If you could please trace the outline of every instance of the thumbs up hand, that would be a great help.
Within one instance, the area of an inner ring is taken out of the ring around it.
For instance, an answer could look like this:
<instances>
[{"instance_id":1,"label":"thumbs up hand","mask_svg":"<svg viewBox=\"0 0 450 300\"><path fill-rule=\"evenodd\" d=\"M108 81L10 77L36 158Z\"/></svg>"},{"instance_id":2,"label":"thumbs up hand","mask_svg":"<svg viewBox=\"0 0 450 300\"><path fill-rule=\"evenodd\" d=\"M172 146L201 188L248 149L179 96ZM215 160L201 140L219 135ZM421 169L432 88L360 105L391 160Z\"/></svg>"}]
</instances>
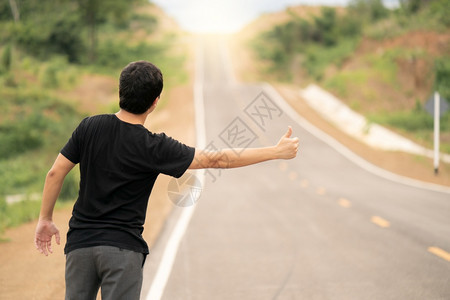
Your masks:
<instances>
[{"instance_id":1,"label":"thumbs up hand","mask_svg":"<svg viewBox=\"0 0 450 300\"><path fill-rule=\"evenodd\" d=\"M299 138L297 137L291 138L292 132L292 128L289 126L287 131L280 139L276 147L279 159L291 159L296 157L298 151L299 143Z\"/></svg>"}]
</instances>

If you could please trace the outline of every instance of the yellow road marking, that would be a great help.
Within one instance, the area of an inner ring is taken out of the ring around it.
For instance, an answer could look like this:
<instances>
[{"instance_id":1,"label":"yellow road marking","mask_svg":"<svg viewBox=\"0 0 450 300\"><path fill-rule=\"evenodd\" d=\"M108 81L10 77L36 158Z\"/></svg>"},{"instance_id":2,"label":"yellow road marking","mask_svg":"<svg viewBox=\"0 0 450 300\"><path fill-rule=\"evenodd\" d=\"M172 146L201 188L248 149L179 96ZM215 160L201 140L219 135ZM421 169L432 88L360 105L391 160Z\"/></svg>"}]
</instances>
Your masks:
<instances>
[{"instance_id":1,"label":"yellow road marking","mask_svg":"<svg viewBox=\"0 0 450 300\"><path fill-rule=\"evenodd\" d=\"M338 204L342 207L347 208L351 207L351 202L348 200L344 198L340 198L338 201Z\"/></svg>"},{"instance_id":2,"label":"yellow road marking","mask_svg":"<svg viewBox=\"0 0 450 300\"><path fill-rule=\"evenodd\" d=\"M446 251L441 249L437 247L429 247L428 250L431 253L441 258L450 262L450 253L446 252Z\"/></svg>"},{"instance_id":3,"label":"yellow road marking","mask_svg":"<svg viewBox=\"0 0 450 300\"><path fill-rule=\"evenodd\" d=\"M307 188L309 185L309 181L305 179L303 179L302 181L301 179L300 186L303 188Z\"/></svg>"},{"instance_id":4,"label":"yellow road marking","mask_svg":"<svg viewBox=\"0 0 450 300\"><path fill-rule=\"evenodd\" d=\"M325 195L326 193L326 189L322 187L319 187L316 191L318 195Z\"/></svg>"},{"instance_id":5,"label":"yellow road marking","mask_svg":"<svg viewBox=\"0 0 450 300\"><path fill-rule=\"evenodd\" d=\"M280 170L282 171L286 171L288 167L288 164L287 163L283 161L284 162L280 162L279 167Z\"/></svg>"},{"instance_id":6,"label":"yellow road marking","mask_svg":"<svg viewBox=\"0 0 450 300\"><path fill-rule=\"evenodd\" d=\"M298 173L294 171L291 171L288 176L291 181L293 181L298 178Z\"/></svg>"},{"instance_id":7,"label":"yellow road marking","mask_svg":"<svg viewBox=\"0 0 450 300\"><path fill-rule=\"evenodd\" d=\"M390 222L378 216L373 216L372 215L371 222L383 228L387 228L390 227Z\"/></svg>"}]
</instances>

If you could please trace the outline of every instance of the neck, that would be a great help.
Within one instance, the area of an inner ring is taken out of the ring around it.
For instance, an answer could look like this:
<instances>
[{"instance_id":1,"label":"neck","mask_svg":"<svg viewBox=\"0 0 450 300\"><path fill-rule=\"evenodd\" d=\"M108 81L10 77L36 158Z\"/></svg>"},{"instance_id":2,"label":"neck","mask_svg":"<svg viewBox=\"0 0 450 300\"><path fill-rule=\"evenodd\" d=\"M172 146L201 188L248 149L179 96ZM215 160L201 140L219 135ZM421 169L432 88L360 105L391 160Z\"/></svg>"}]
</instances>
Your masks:
<instances>
[{"instance_id":1,"label":"neck","mask_svg":"<svg viewBox=\"0 0 450 300\"><path fill-rule=\"evenodd\" d=\"M147 112L142 114L134 114L121 109L115 115L122 121L129 123L134 124L144 125L146 119L148 115L148 113Z\"/></svg>"}]
</instances>

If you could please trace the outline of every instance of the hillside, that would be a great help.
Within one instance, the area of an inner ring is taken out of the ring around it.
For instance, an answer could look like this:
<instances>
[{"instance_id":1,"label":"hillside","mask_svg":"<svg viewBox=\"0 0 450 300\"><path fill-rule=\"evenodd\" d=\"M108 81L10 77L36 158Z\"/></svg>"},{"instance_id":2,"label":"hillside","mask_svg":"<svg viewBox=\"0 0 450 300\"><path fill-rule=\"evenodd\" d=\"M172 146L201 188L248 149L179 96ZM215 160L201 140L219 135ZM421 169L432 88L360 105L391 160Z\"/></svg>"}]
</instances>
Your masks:
<instances>
[{"instance_id":1,"label":"hillside","mask_svg":"<svg viewBox=\"0 0 450 300\"><path fill-rule=\"evenodd\" d=\"M323 121L319 121L320 117L305 104L298 94L299 89L304 88L310 83L318 84L337 96L349 106L372 121L387 127L428 148L432 148L432 135L433 121L423 108L436 85L437 64L448 66L450 47L450 29L435 24L415 25L408 23L400 30L393 12L389 12L389 16L365 26L357 36L347 36L334 31L334 36L344 35L333 40L328 45L311 40L302 40L302 36L310 37L326 13L334 16L335 22L330 28L341 26L346 15L348 16L348 8L329 8L300 6L273 14L265 15L250 24L230 40L231 49L235 56L240 58L234 67L240 79L246 81L268 81L275 85L284 96L289 99L292 105L302 111L304 117L310 118L335 136L343 133L336 132L332 125ZM448 185L450 181L450 166L443 165L438 178L432 174L432 163L430 159L405 155L400 153L380 152L373 149L368 149L344 135L339 140L369 160L392 171L419 179ZM441 152L450 153L450 115L448 112L441 120ZM407 166L417 165L417 171L411 172ZM417 20L424 19L420 15Z\"/></svg>"}]
</instances>

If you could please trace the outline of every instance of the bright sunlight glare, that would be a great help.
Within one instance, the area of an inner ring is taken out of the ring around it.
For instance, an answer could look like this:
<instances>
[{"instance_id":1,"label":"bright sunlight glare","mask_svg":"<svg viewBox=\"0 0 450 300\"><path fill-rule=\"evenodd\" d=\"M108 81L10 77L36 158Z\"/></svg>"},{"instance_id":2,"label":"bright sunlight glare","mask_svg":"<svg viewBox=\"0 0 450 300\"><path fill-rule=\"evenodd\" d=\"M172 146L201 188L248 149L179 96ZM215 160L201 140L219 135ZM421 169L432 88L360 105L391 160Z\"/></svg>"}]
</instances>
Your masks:
<instances>
[{"instance_id":1,"label":"bright sunlight glare","mask_svg":"<svg viewBox=\"0 0 450 300\"><path fill-rule=\"evenodd\" d=\"M263 13L278 11L282 10L289 6L298 5L332 5L345 6L352 0L152 0L150 1L163 8L166 13L175 19L184 30L192 32L203 33L231 33L239 30ZM385 5L392 6L400 0L382 0Z\"/></svg>"},{"instance_id":2,"label":"bright sunlight glare","mask_svg":"<svg viewBox=\"0 0 450 300\"><path fill-rule=\"evenodd\" d=\"M169 6L169 14L173 15L184 29L191 32L208 33L230 33L238 30L256 16L247 6L245 1L231 1L221 0L223 1L199 0L175 1L161 1L161 6ZM172 6L167 2L173 2ZM153 1L158 4L159 1Z\"/></svg>"}]
</instances>

